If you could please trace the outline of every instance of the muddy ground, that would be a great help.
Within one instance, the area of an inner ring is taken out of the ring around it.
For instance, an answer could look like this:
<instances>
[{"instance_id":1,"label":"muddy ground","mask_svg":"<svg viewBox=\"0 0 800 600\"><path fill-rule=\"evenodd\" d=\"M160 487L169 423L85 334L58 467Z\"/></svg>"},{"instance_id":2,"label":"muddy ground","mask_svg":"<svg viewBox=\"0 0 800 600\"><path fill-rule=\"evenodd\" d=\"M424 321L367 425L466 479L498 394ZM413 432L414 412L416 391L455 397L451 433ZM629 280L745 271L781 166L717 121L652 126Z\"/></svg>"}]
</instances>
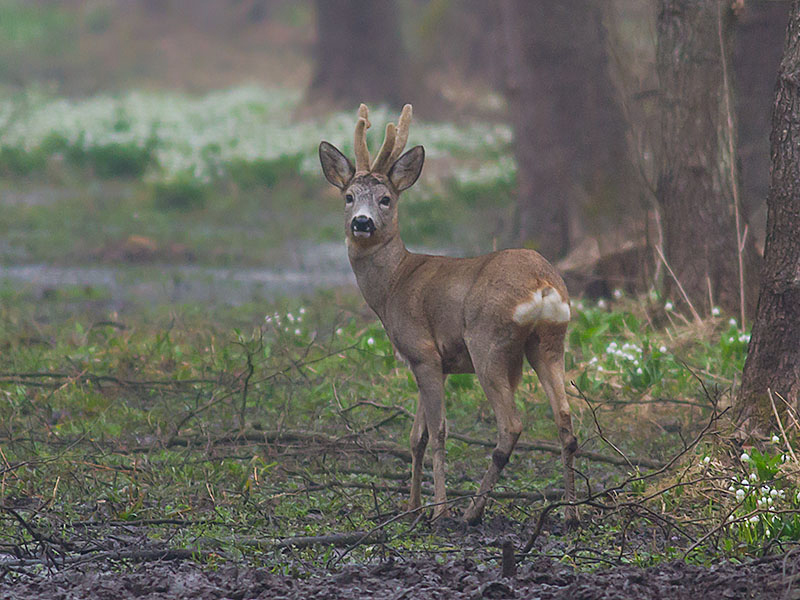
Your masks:
<instances>
[{"instance_id":1,"label":"muddy ground","mask_svg":"<svg viewBox=\"0 0 800 600\"><path fill-rule=\"evenodd\" d=\"M723 563L709 567L693 566L677 561L646 569L630 566L589 573L579 573L561 563L548 558L534 558L520 563L515 578L502 578L499 571L465 558L440 563L433 558L413 560L391 560L375 565L348 566L336 573L316 573L302 579L271 573L268 569L225 566L212 570L189 561L156 562L121 570L107 567L74 568L51 575L0 583L0 596L4 598L111 599L162 599L188 598L213 599L344 599L359 598L404 599L529 598L577 600L586 599L686 599L697 600L762 598L779 599L800 598L800 556L796 553L759 559L743 565Z\"/></svg>"}]
</instances>

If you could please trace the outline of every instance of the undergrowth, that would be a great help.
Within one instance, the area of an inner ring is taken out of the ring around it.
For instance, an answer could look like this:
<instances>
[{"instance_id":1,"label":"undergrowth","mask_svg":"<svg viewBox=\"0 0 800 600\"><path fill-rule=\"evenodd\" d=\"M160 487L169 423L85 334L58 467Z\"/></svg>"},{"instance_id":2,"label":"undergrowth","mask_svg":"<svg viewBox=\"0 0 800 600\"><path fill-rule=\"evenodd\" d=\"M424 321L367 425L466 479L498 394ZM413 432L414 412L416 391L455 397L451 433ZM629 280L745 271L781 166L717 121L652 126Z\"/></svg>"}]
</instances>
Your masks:
<instances>
[{"instance_id":1,"label":"undergrowth","mask_svg":"<svg viewBox=\"0 0 800 600\"><path fill-rule=\"evenodd\" d=\"M409 473L407 439L417 395L410 371L398 364L380 325L351 311L352 297L321 293L302 304L292 300L263 311L252 305L213 315L191 306L127 315L88 312L63 318L44 300L6 290L0 314L0 455L3 464L0 546L4 562L21 568L49 551L54 563L126 548L189 548L208 563L237 557L287 572L399 554L472 552L461 532L403 516ZM554 511L532 549L586 568L611 563L649 564L679 556L703 563L718 557L744 557L784 548L800 536L795 459L784 438L746 452L715 440L730 387L744 357L746 335L736 323L718 316L697 327L666 314L657 299L620 299L611 307L584 304L571 325L568 376L577 432L585 455L577 459L581 494L591 500L583 507L585 527L575 535L564 531ZM526 440L558 440L549 409L533 373L526 369L518 399L526 431L490 503L482 535L511 535L523 545L546 497L557 501L561 484L559 455L525 447ZM447 383L449 495L458 513L487 465L495 426L493 417L473 376L451 376ZM281 539L354 532L380 536L344 547L312 544L300 549ZM631 466L642 457L654 462L652 469ZM677 455L671 469L651 471Z\"/></svg>"}]
</instances>

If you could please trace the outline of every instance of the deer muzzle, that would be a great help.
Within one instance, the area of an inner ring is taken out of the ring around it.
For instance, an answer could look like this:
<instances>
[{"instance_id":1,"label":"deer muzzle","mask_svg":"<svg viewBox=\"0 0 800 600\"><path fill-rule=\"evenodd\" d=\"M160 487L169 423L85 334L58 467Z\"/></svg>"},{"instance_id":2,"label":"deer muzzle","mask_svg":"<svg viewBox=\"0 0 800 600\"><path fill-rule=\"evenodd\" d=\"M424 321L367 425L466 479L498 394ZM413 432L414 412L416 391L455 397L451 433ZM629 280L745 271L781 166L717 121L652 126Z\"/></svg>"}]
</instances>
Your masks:
<instances>
[{"instance_id":1,"label":"deer muzzle","mask_svg":"<svg viewBox=\"0 0 800 600\"><path fill-rule=\"evenodd\" d=\"M354 236L359 237L370 237L375 230L375 225L373 219L367 216L360 215L353 218L351 222L351 229Z\"/></svg>"}]
</instances>

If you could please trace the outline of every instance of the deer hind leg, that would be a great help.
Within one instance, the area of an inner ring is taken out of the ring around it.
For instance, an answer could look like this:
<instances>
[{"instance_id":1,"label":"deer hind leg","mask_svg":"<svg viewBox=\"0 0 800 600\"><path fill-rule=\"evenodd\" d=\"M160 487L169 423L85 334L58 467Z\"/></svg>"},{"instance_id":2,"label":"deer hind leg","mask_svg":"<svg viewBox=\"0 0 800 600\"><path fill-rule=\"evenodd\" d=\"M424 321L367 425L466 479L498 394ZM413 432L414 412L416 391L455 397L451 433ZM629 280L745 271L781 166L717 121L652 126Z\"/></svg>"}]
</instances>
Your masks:
<instances>
[{"instance_id":1,"label":"deer hind leg","mask_svg":"<svg viewBox=\"0 0 800 600\"><path fill-rule=\"evenodd\" d=\"M564 378L564 339L566 331L566 324L542 324L526 341L526 355L549 399L559 433L562 449L562 460L564 471L565 501L573 503L576 499L574 477L574 456L577 449L577 439L573 432L570 409L565 391ZM576 506L566 506L564 512L567 525L572 528L579 524L579 514Z\"/></svg>"},{"instance_id":2,"label":"deer hind leg","mask_svg":"<svg viewBox=\"0 0 800 600\"><path fill-rule=\"evenodd\" d=\"M487 500L487 496L498 480L501 472L509 459L522 430L522 424L514 400L514 393L521 377L522 355L520 351L513 352L509 349L492 351L483 357L472 355L479 381L495 413L497 424L497 443L492 455L490 464L481 482L478 494L464 513L464 520L470 524L477 524L481 520Z\"/></svg>"},{"instance_id":3,"label":"deer hind leg","mask_svg":"<svg viewBox=\"0 0 800 600\"><path fill-rule=\"evenodd\" d=\"M421 506L421 485L424 455L429 437L426 425L424 408L421 398L418 402L416 413L410 436L410 441L412 460L412 468L409 510L418 510Z\"/></svg>"},{"instance_id":4,"label":"deer hind leg","mask_svg":"<svg viewBox=\"0 0 800 600\"><path fill-rule=\"evenodd\" d=\"M449 516L449 510L446 501L445 464L445 444L447 432L445 416L444 393L444 377L440 367L427 365L416 365L413 370L419 389L419 405L414 427L412 427L412 446L415 428L421 429L420 410L424 416L426 433L419 432L420 440L425 436L432 446L433 457L434 503L433 519ZM424 444L416 451L412 449L414 455L418 450L419 456L412 457L412 504L419 499L414 497L414 487L415 479L421 479L422 459L424 452ZM420 483L417 482L417 491Z\"/></svg>"}]
</instances>

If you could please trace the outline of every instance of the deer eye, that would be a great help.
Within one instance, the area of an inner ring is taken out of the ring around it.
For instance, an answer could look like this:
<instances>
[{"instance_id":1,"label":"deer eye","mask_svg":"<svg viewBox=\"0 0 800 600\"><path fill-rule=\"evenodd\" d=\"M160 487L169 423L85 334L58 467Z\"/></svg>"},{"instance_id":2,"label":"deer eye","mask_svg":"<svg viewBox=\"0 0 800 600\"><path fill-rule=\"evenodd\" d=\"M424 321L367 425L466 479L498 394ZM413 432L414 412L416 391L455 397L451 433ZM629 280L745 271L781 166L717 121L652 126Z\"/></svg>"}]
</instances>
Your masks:
<instances>
[{"instance_id":1,"label":"deer eye","mask_svg":"<svg viewBox=\"0 0 800 600\"><path fill-rule=\"evenodd\" d=\"M345 195L345 203L347 204L351 204L354 200L354 198L352 194L349 193Z\"/></svg>"},{"instance_id":2,"label":"deer eye","mask_svg":"<svg viewBox=\"0 0 800 600\"><path fill-rule=\"evenodd\" d=\"M391 203L391 199L389 196L385 196L381 198L380 202L379 202L382 207L389 207Z\"/></svg>"}]
</instances>

